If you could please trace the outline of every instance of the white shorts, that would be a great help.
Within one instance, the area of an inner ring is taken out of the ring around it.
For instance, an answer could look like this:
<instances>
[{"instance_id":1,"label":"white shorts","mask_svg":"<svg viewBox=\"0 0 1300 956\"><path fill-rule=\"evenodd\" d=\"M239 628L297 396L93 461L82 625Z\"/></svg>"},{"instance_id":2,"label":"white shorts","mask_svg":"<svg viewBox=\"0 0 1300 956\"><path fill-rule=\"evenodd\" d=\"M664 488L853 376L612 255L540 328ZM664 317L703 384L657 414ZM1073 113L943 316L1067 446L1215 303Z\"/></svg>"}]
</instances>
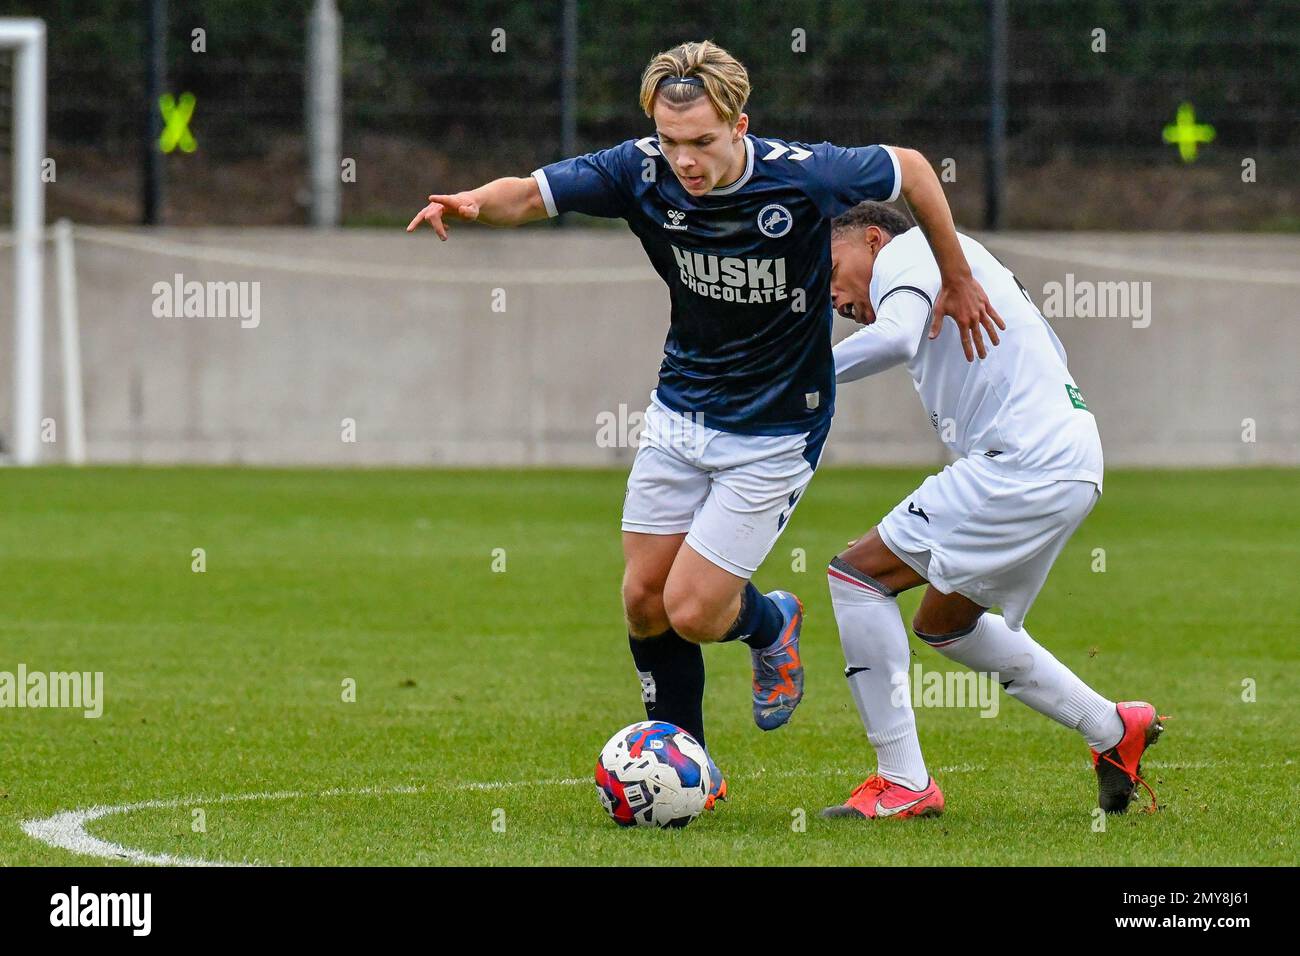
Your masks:
<instances>
[{"instance_id":1,"label":"white shorts","mask_svg":"<svg viewBox=\"0 0 1300 956\"><path fill-rule=\"evenodd\" d=\"M876 529L886 546L943 594L957 592L984 607L1000 606L1009 627L1019 631L1056 558L1100 497L1098 486L1087 480L1015 480L978 457L966 457L925 480L919 488L883 518Z\"/></svg>"},{"instance_id":2,"label":"white shorts","mask_svg":"<svg viewBox=\"0 0 1300 956\"><path fill-rule=\"evenodd\" d=\"M813 432L772 436L742 435L704 427L693 418L661 406L653 399L646 411L639 446L628 480L622 523L623 531L665 535L687 532L686 543L709 561L739 577L750 578L771 550L812 477L829 429L830 420Z\"/></svg>"}]
</instances>

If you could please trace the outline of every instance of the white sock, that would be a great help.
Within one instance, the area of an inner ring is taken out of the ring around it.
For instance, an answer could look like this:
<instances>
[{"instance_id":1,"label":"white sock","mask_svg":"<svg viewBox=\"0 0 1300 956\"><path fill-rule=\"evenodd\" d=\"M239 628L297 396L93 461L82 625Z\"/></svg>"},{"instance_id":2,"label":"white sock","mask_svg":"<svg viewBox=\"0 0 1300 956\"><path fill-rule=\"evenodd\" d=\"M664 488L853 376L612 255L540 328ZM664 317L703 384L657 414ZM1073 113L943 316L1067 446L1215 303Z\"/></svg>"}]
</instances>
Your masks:
<instances>
[{"instance_id":1,"label":"white sock","mask_svg":"<svg viewBox=\"0 0 1300 956\"><path fill-rule=\"evenodd\" d=\"M896 599L883 593L883 588L838 558L828 570L829 588L847 665L846 672L852 695L877 757L879 776L913 790L923 790L930 782L918 739L910 692L910 681L904 680L897 694L893 674L910 674L910 648Z\"/></svg>"},{"instance_id":2,"label":"white sock","mask_svg":"<svg viewBox=\"0 0 1300 956\"><path fill-rule=\"evenodd\" d=\"M1000 683L1010 681L1005 688L1008 694L1035 710L1082 734L1093 749L1101 752L1115 745L1123 735L1123 725L1114 703L1099 695L1023 630L1013 632L1000 614L984 613L969 633L952 641L937 640L931 645L945 656L978 672L997 672Z\"/></svg>"}]
</instances>

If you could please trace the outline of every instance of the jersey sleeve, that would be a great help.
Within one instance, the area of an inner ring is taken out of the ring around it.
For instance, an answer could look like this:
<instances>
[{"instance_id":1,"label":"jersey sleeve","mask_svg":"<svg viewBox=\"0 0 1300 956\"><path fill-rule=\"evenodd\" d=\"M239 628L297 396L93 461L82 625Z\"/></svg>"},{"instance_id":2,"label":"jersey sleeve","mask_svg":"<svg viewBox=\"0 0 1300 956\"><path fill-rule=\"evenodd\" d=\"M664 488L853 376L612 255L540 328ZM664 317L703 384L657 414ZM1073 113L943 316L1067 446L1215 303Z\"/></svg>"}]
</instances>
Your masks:
<instances>
[{"instance_id":1,"label":"jersey sleeve","mask_svg":"<svg viewBox=\"0 0 1300 956\"><path fill-rule=\"evenodd\" d=\"M876 316L875 322L835 346L834 352L837 382L851 381L873 374L913 358L926 335L941 282L937 267L918 230L912 230L888 244L877 257L871 288L872 308Z\"/></svg>"},{"instance_id":2,"label":"jersey sleeve","mask_svg":"<svg viewBox=\"0 0 1300 956\"><path fill-rule=\"evenodd\" d=\"M942 287L942 279L932 252L919 228L915 226L902 235L894 238L876 257L870 292L873 309L878 316L889 314L891 310L914 311L906 306L918 303L927 316L933 312L934 304Z\"/></svg>"},{"instance_id":3,"label":"jersey sleeve","mask_svg":"<svg viewBox=\"0 0 1300 956\"><path fill-rule=\"evenodd\" d=\"M833 352L836 380L837 384L854 381L886 370L911 358L919 341L905 317L887 315L864 327L834 346Z\"/></svg>"},{"instance_id":4,"label":"jersey sleeve","mask_svg":"<svg viewBox=\"0 0 1300 956\"><path fill-rule=\"evenodd\" d=\"M630 140L615 147L559 161L535 170L532 175L538 184L548 215L552 217L569 211L607 218L623 218L632 200L634 177L639 176L640 164L635 157L650 158L638 149L635 141Z\"/></svg>"},{"instance_id":5,"label":"jersey sleeve","mask_svg":"<svg viewBox=\"0 0 1300 956\"><path fill-rule=\"evenodd\" d=\"M859 147L844 147L829 143L820 143L809 147L813 155L809 163L818 193L819 204L826 215L834 217L865 200L892 202L899 197L901 190L901 169L896 155L891 147L878 145Z\"/></svg>"}]
</instances>

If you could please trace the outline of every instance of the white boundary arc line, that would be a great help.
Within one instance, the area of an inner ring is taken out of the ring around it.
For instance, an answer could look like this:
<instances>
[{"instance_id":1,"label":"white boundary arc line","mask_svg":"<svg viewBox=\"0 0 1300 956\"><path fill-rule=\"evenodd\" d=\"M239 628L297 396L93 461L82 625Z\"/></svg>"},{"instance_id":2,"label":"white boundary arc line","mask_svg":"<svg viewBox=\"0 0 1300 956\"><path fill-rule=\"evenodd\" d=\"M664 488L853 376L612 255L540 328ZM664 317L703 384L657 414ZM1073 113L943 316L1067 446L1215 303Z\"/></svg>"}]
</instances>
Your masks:
<instances>
[{"instance_id":1,"label":"white boundary arc line","mask_svg":"<svg viewBox=\"0 0 1300 956\"><path fill-rule=\"evenodd\" d=\"M251 866L256 864L218 861L131 849L93 836L86 831L86 825L105 817L150 809L172 809L192 806L347 796L421 794L440 788L408 785L386 787L336 788L319 791L281 791L151 800L115 805L90 807L60 812L46 818L32 819L20 823L23 832L46 845L83 855L147 865L208 867ZM495 791L523 787L574 786L592 783L589 777L518 781L465 782L449 787L456 791ZM1228 765L1219 761L1146 761L1149 767L1168 770L1211 769ZM984 765L965 763L934 768L935 772L946 774L982 772L987 769ZM809 770L747 774L742 779L807 777ZM1295 761L1290 759L1253 765L1259 767L1291 766ZM1064 769L1062 764L1043 764L1024 769ZM1080 770L1087 765L1087 761L1079 761Z\"/></svg>"},{"instance_id":2,"label":"white boundary arc line","mask_svg":"<svg viewBox=\"0 0 1300 956\"><path fill-rule=\"evenodd\" d=\"M320 791L280 791L150 800L114 805L100 805L60 812L48 817L24 821L20 827L27 835L47 845L84 855L151 865L178 866L252 866L248 863L232 863L132 849L94 836L86 831L87 825L105 817L152 809L167 809L236 803L350 796L420 794L434 789L426 786L393 786L389 787L337 788ZM522 786L545 786L572 785L589 782L585 779L570 778L552 780L505 782L467 783L452 788L465 791L506 789Z\"/></svg>"},{"instance_id":3,"label":"white boundary arc line","mask_svg":"<svg viewBox=\"0 0 1300 956\"><path fill-rule=\"evenodd\" d=\"M192 806L259 801L287 800L315 796L319 797L386 793L417 792L420 788L366 788L355 790L340 789L315 793L303 791L289 791L220 795L208 798L196 797L150 800L124 804L104 806L99 805L57 813L47 818L24 821L20 826L26 834L47 845L80 854L108 859L118 859L140 864L183 866L235 866L252 864L235 864L192 857L180 857L164 853L150 853L125 847L93 836L86 831L86 825L107 816L120 815L146 809L171 809Z\"/></svg>"},{"instance_id":4,"label":"white boundary arc line","mask_svg":"<svg viewBox=\"0 0 1300 956\"><path fill-rule=\"evenodd\" d=\"M148 865L206 867L251 866L256 864L219 861L132 849L91 835L85 826L106 817L153 809L174 809L194 806L350 796L374 796L420 794L446 788L408 785L385 787L337 788L320 791L274 791L148 800L116 805L99 805L55 813L49 817L26 820L21 823L22 832L43 844L82 855ZM518 781L464 782L448 788L457 791L492 791L528 787L594 785L590 777ZM806 777L809 771L800 770L746 775L743 779L761 780L765 777ZM982 765L961 764L936 768L941 773L977 772L985 769Z\"/></svg>"}]
</instances>

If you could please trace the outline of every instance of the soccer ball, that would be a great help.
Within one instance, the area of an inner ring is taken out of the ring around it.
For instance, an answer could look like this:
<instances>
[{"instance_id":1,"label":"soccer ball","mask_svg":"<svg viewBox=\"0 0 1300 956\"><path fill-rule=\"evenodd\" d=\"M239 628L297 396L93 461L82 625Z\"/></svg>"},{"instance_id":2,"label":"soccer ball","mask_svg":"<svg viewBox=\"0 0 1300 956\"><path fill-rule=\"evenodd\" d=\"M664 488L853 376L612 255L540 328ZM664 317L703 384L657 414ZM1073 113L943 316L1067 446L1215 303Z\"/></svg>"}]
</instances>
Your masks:
<instances>
[{"instance_id":1,"label":"soccer ball","mask_svg":"<svg viewBox=\"0 0 1300 956\"><path fill-rule=\"evenodd\" d=\"M596 789L604 808L619 826L685 827L704 809L711 785L708 757L703 747L690 735L676 725L658 721L644 721L624 728L611 737L600 753L595 770Z\"/></svg>"}]
</instances>

